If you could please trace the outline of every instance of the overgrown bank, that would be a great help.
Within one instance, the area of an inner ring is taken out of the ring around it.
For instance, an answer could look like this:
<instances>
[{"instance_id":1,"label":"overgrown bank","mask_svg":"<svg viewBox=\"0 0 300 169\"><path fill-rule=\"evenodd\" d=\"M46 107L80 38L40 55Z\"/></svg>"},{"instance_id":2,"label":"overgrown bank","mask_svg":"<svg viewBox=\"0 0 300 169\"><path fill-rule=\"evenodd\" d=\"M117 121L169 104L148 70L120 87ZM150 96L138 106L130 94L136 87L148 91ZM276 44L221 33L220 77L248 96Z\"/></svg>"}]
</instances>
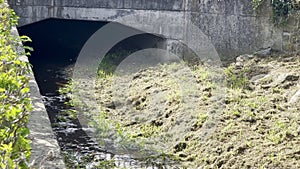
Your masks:
<instances>
[{"instance_id":1,"label":"overgrown bank","mask_svg":"<svg viewBox=\"0 0 300 169\"><path fill-rule=\"evenodd\" d=\"M29 113L31 110L31 102L29 96L29 88L28 84L29 80L28 76L29 70L29 63L19 58L26 53L17 53L17 47L20 47L19 38L11 34L12 28L17 25L18 18L13 10L9 9L4 0L0 0L0 4L0 168L6 169L13 168L27 168L29 157L30 159L30 143L28 139L29 131L27 127ZM25 40L30 40L25 37L21 37Z\"/></svg>"},{"instance_id":2,"label":"overgrown bank","mask_svg":"<svg viewBox=\"0 0 300 169\"><path fill-rule=\"evenodd\" d=\"M237 62L232 64L228 67L217 70L206 65L201 65L189 67L182 63L176 63L160 65L144 69L133 74L109 74L104 75L102 70L96 85L96 93L101 112L86 112L92 126L96 128L96 135L103 145L118 153L131 153L134 157L146 160L150 158L163 158L167 157L179 162L182 167L193 168L298 168L300 164L299 148L300 144L300 120L298 115L300 108L300 56L273 56L263 57L248 55L238 57ZM220 74L225 75L224 80Z\"/></svg>"}]
</instances>

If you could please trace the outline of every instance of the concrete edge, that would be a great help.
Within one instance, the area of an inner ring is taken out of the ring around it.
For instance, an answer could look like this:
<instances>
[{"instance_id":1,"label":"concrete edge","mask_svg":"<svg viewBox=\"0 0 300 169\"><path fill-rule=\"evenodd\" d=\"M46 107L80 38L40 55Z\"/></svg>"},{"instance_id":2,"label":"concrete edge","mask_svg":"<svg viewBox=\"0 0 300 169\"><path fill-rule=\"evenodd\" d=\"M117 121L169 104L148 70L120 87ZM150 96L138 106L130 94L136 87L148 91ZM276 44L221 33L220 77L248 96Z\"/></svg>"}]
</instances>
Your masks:
<instances>
[{"instance_id":1,"label":"concrete edge","mask_svg":"<svg viewBox=\"0 0 300 169\"><path fill-rule=\"evenodd\" d=\"M29 137L31 141L31 157L29 165L29 168L48 169L66 169L63 158L61 155L60 148L57 141L52 129L51 125L45 106L42 100L38 86L33 73L32 68L29 75L30 79L29 83L30 91L30 95L32 102L33 109L30 113L28 127L30 131ZM19 34L16 27L13 27L12 31L12 35L19 37ZM27 62L29 62L27 56L21 55L20 60ZM23 54L24 50L22 47L17 47L18 54ZM20 40L19 43L22 45Z\"/></svg>"}]
</instances>

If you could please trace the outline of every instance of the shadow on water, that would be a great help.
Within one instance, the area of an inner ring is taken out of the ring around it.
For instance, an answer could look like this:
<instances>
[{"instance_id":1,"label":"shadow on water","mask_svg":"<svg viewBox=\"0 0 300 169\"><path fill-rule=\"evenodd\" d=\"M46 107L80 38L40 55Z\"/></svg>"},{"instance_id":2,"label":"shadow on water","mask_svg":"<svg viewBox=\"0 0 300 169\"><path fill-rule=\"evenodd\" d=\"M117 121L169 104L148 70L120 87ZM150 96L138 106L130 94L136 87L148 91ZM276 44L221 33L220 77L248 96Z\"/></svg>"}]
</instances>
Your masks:
<instances>
[{"instance_id":1,"label":"shadow on water","mask_svg":"<svg viewBox=\"0 0 300 169\"><path fill-rule=\"evenodd\" d=\"M54 131L57 137L61 149L64 154L73 154L65 158L71 169L77 166L91 168L92 164L87 165L85 164L80 165L83 161L90 160L90 162L95 161L111 160L112 158L120 160L112 165L122 166L120 167L139 168L143 167L150 168L167 168L161 164L150 164L132 159L128 156L118 156L103 149L91 138L86 133L87 128L82 128L78 119L74 119L67 116L62 116L61 112L65 110L72 109L72 107L65 105L66 98L58 93L58 89L66 84L70 79L72 75L72 70L78 55L82 47L91 35L107 23L107 22L84 21L72 20L49 19L18 28L20 35L27 35L34 41L28 45L35 49L28 61L33 65L33 70L41 92ZM111 49L109 53L112 54L121 50L130 53L141 49L153 47L158 44L162 45L165 39L149 34L141 34L124 40ZM116 61L120 62L121 60Z\"/></svg>"}]
</instances>

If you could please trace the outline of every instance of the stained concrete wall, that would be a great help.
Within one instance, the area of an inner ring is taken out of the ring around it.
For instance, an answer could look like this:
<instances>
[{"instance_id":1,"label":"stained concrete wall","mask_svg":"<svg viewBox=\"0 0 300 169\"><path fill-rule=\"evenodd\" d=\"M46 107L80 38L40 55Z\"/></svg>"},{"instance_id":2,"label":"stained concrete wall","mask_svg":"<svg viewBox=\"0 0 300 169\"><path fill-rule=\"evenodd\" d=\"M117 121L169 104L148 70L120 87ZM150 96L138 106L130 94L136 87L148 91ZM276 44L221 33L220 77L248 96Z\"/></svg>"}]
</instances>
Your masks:
<instances>
[{"instance_id":1,"label":"stained concrete wall","mask_svg":"<svg viewBox=\"0 0 300 169\"><path fill-rule=\"evenodd\" d=\"M291 53L299 54L300 52L300 12L298 12L293 15L289 17L286 24L283 28L283 45L282 47L284 51L288 51Z\"/></svg>"},{"instance_id":2,"label":"stained concrete wall","mask_svg":"<svg viewBox=\"0 0 300 169\"><path fill-rule=\"evenodd\" d=\"M242 53L250 53L261 48L271 47L277 49L281 49L282 38L281 34L281 30L273 26L272 15L272 11L267 0L259 11L254 11L250 0L222 0L218 1L214 0L191 0L189 4L191 12L191 21L195 24L209 36L219 53L221 53L223 57L230 58L238 55Z\"/></svg>"},{"instance_id":3,"label":"stained concrete wall","mask_svg":"<svg viewBox=\"0 0 300 169\"><path fill-rule=\"evenodd\" d=\"M149 25L154 33L163 34L166 38L174 40L182 40L187 39L185 30L189 30L186 27L190 21L203 31L209 38L223 60L229 60L240 54L247 53L251 53L261 48L270 47L281 50L283 46L282 35L282 30L273 26L272 18L271 16L272 12L267 0L260 11L252 11L251 0L157 0L66 0L8 0L11 6L21 18L20 21L20 26L32 23L48 18L76 19L85 20L114 21L119 18L131 14L139 14L140 18L135 18L136 22L130 22L129 26L141 28L145 20L149 20L156 18L164 14L176 16L179 20L165 20L164 23L168 28L161 30L160 25ZM183 19L185 22L178 22ZM124 22L125 26L128 23Z\"/></svg>"}]
</instances>

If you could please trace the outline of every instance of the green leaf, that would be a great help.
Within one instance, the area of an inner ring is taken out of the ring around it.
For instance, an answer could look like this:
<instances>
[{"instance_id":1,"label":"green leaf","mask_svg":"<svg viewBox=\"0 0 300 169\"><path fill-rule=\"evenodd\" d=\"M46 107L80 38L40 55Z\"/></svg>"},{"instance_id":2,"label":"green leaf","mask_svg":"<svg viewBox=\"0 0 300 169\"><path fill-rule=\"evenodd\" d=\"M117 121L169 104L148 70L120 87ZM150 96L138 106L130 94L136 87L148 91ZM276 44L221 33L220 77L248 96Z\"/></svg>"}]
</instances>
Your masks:
<instances>
[{"instance_id":1,"label":"green leaf","mask_svg":"<svg viewBox=\"0 0 300 169\"><path fill-rule=\"evenodd\" d=\"M4 88L0 88L0 93L7 91L4 89Z\"/></svg>"},{"instance_id":2,"label":"green leaf","mask_svg":"<svg viewBox=\"0 0 300 169\"><path fill-rule=\"evenodd\" d=\"M29 133L29 129L26 127L28 123L28 115L31 109L31 102L28 94L29 90L27 87L30 79L26 77L30 71L30 67L28 63L23 62L19 60L19 56L15 49L20 44L20 40L23 42L31 42L30 38L26 36L21 36L20 38L16 38L16 36L11 34L11 28L17 24L18 18L13 10L9 9L7 4L2 0L0 0L0 14L1 18L0 27L0 168L27 168L28 161L30 158L30 142L27 137ZM32 47L23 47L28 51L32 51Z\"/></svg>"},{"instance_id":3,"label":"green leaf","mask_svg":"<svg viewBox=\"0 0 300 169\"><path fill-rule=\"evenodd\" d=\"M16 60L15 59L14 64L19 65L21 64L21 61L20 60Z\"/></svg>"},{"instance_id":4,"label":"green leaf","mask_svg":"<svg viewBox=\"0 0 300 169\"><path fill-rule=\"evenodd\" d=\"M24 42L32 42L32 40L27 36L23 36L25 35L21 36L20 37L21 41Z\"/></svg>"},{"instance_id":5,"label":"green leaf","mask_svg":"<svg viewBox=\"0 0 300 169\"><path fill-rule=\"evenodd\" d=\"M23 48L32 52L33 51L35 50L31 47L27 46L23 46Z\"/></svg>"},{"instance_id":6,"label":"green leaf","mask_svg":"<svg viewBox=\"0 0 300 169\"><path fill-rule=\"evenodd\" d=\"M30 90L29 88L23 88L22 90L21 88L21 93L24 94L28 93Z\"/></svg>"}]
</instances>

